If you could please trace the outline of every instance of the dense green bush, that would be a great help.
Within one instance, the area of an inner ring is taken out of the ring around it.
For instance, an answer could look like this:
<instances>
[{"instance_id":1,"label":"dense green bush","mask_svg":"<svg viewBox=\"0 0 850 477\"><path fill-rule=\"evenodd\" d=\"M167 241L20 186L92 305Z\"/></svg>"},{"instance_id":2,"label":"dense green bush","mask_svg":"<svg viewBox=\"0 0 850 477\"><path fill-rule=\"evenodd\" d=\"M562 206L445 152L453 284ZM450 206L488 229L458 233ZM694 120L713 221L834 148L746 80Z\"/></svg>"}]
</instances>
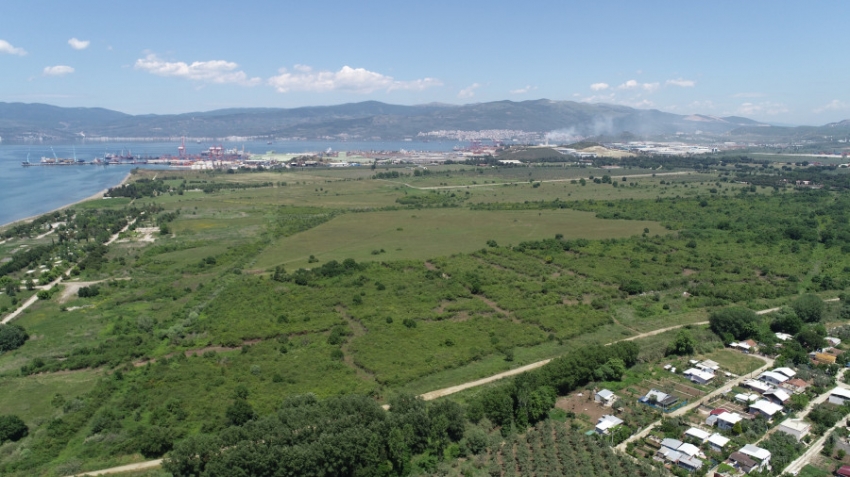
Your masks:
<instances>
[{"instance_id":1,"label":"dense green bush","mask_svg":"<svg viewBox=\"0 0 850 477\"><path fill-rule=\"evenodd\" d=\"M28 435L28 428L24 422L17 415L0 415L0 444L6 441L17 441Z\"/></svg>"},{"instance_id":2,"label":"dense green bush","mask_svg":"<svg viewBox=\"0 0 850 477\"><path fill-rule=\"evenodd\" d=\"M13 350L23 346L29 337L24 328L15 324L0 324L0 353Z\"/></svg>"}]
</instances>

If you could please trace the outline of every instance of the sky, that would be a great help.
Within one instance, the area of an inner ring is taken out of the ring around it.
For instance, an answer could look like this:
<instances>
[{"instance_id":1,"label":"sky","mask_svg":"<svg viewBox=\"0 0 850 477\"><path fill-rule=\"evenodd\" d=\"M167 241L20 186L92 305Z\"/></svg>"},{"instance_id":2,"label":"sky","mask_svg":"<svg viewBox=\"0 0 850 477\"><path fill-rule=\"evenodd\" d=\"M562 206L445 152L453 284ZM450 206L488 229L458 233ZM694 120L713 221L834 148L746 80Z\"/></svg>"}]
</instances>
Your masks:
<instances>
[{"instance_id":1,"label":"sky","mask_svg":"<svg viewBox=\"0 0 850 477\"><path fill-rule=\"evenodd\" d=\"M423 2L326 0L321 2L271 1L80 1L0 0L0 102L47 103L67 107L101 107L133 114L167 114L240 107L292 107L330 105L370 100L409 105L435 102L461 104L503 100L519 101L541 99L610 103L683 114L736 115L776 124L819 125L850 118L850 64L847 60L849 2L723 1L700 2L640 1L431 1Z\"/></svg>"}]
</instances>

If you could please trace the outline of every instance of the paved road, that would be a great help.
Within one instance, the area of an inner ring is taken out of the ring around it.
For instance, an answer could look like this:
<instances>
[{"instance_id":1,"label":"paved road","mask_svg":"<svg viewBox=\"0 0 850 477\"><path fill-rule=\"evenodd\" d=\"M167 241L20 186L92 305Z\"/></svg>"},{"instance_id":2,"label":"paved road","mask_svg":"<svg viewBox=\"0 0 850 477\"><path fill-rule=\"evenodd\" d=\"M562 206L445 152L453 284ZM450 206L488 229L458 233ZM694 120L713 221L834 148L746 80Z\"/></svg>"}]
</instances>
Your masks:
<instances>
[{"instance_id":1,"label":"paved road","mask_svg":"<svg viewBox=\"0 0 850 477\"><path fill-rule=\"evenodd\" d=\"M33 295L15 310L0 321L0 324L6 324L17 317L26 309L35 303L38 299L37 295ZM35 287L38 289L50 289L62 282L69 270L66 270L56 279L46 285ZM110 237L110 239L104 244L108 246L113 243L121 233L125 232L135 221L135 219L130 222L118 232Z\"/></svg>"}]
</instances>

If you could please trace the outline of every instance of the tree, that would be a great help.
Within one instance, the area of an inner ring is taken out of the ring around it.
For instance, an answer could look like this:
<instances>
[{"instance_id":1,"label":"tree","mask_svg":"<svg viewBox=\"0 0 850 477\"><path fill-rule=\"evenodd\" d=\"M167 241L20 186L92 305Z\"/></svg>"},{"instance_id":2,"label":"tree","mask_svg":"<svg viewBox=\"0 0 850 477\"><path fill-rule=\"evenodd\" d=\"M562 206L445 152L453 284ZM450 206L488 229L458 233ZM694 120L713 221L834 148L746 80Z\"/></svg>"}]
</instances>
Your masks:
<instances>
[{"instance_id":1,"label":"tree","mask_svg":"<svg viewBox=\"0 0 850 477\"><path fill-rule=\"evenodd\" d=\"M809 327L797 333L796 338L800 345L807 350L812 351L826 347L826 342L823 336L813 327Z\"/></svg>"},{"instance_id":2,"label":"tree","mask_svg":"<svg viewBox=\"0 0 850 477\"><path fill-rule=\"evenodd\" d=\"M237 398L232 405L226 409L225 415L230 425L241 426L255 418L255 413L251 405L244 399Z\"/></svg>"},{"instance_id":3,"label":"tree","mask_svg":"<svg viewBox=\"0 0 850 477\"><path fill-rule=\"evenodd\" d=\"M713 332L724 339L729 335L735 339L746 339L757 335L758 331L759 317L751 310L739 307L730 307L712 312L709 318L710 327Z\"/></svg>"},{"instance_id":4,"label":"tree","mask_svg":"<svg viewBox=\"0 0 850 477\"><path fill-rule=\"evenodd\" d=\"M11 441L17 441L28 435L28 428L21 418L16 415L0 415L0 444L8 440Z\"/></svg>"},{"instance_id":5,"label":"tree","mask_svg":"<svg viewBox=\"0 0 850 477\"><path fill-rule=\"evenodd\" d=\"M696 342L691 332L686 329L681 329L677 334L676 339L668 346L668 354L683 355L690 355L695 352Z\"/></svg>"},{"instance_id":6,"label":"tree","mask_svg":"<svg viewBox=\"0 0 850 477\"><path fill-rule=\"evenodd\" d=\"M804 322L811 323L818 322L822 319L825 308L825 304L822 299L815 295L810 294L803 295L792 303L792 308L796 313Z\"/></svg>"},{"instance_id":7,"label":"tree","mask_svg":"<svg viewBox=\"0 0 850 477\"><path fill-rule=\"evenodd\" d=\"M157 426L152 426L145 429L137 438L137 446L142 455L148 458L159 457L172 449L174 439L172 433L169 429Z\"/></svg>"},{"instance_id":8,"label":"tree","mask_svg":"<svg viewBox=\"0 0 850 477\"><path fill-rule=\"evenodd\" d=\"M798 333L803 328L803 321L792 308L782 307L779 311L774 314L774 320L771 324L770 327L772 331L785 333L793 335Z\"/></svg>"},{"instance_id":9,"label":"tree","mask_svg":"<svg viewBox=\"0 0 850 477\"><path fill-rule=\"evenodd\" d=\"M22 346L28 339L28 335L24 328L18 325L10 324L4 325L0 323L0 353L16 349Z\"/></svg>"}]
</instances>

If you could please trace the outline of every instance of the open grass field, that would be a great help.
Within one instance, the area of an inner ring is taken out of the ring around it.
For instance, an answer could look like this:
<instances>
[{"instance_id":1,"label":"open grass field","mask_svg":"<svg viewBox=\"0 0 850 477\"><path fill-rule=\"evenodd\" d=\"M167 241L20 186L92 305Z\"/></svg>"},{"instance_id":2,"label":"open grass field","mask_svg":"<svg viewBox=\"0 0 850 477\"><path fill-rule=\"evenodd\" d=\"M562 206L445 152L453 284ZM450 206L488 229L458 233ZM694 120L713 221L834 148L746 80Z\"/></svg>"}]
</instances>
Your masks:
<instances>
[{"instance_id":1,"label":"open grass field","mask_svg":"<svg viewBox=\"0 0 850 477\"><path fill-rule=\"evenodd\" d=\"M747 374L759 368L764 365L764 361L754 357L746 355L737 351L726 349L719 349L703 355L697 359L709 359L718 363L723 371L727 371L740 376Z\"/></svg>"},{"instance_id":2,"label":"open grass field","mask_svg":"<svg viewBox=\"0 0 850 477\"><path fill-rule=\"evenodd\" d=\"M473 211L457 208L446 208L345 214L317 227L294 236L281 239L264 250L257 259L257 267L268 269L281 264L290 269L315 266L307 262L311 254L321 262L353 258L358 261L375 260L420 260L477 250L485 246L489 239L501 244L516 244L522 241L550 238L560 233L569 238L613 238L640 234L645 227L658 228L658 223L643 221L607 221L596 219L593 214L566 210L531 212L525 211Z\"/></svg>"},{"instance_id":3,"label":"open grass field","mask_svg":"<svg viewBox=\"0 0 850 477\"><path fill-rule=\"evenodd\" d=\"M72 400L88 392L94 383L103 376L103 372L98 370L57 373L50 373L16 378L7 376L0 377L0 399L3 414L14 414L19 416L29 425L33 426L43 422L61 410L61 402L57 406L51 403L56 395L60 394L65 401Z\"/></svg>"}]
</instances>

